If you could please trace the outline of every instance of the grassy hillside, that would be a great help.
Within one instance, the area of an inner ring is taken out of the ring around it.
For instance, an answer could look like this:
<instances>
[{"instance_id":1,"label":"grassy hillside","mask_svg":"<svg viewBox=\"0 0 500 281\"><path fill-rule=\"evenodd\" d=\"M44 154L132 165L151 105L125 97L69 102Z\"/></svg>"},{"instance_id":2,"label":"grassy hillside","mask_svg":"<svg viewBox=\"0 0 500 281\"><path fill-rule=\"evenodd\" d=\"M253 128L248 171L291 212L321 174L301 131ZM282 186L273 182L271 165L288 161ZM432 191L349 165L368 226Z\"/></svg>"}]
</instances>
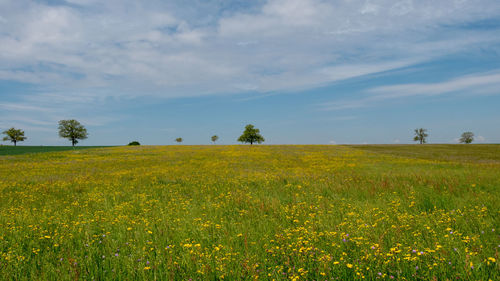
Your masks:
<instances>
[{"instance_id":1,"label":"grassy hillside","mask_svg":"<svg viewBox=\"0 0 500 281\"><path fill-rule=\"evenodd\" d=\"M500 172L497 146L426 146L371 146L165 146L117 147L0 157L0 279L33 280L256 280L350 280L354 279L459 280L499 280ZM443 156L443 149L454 155L467 155L458 157Z\"/></svg>"},{"instance_id":2,"label":"grassy hillside","mask_svg":"<svg viewBox=\"0 0 500 281\"><path fill-rule=\"evenodd\" d=\"M52 152L64 151L73 150L77 150L93 148L99 148L103 146L74 146L76 147L68 146L10 146L0 145L0 155L14 155L31 153Z\"/></svg>"}]
</instances>

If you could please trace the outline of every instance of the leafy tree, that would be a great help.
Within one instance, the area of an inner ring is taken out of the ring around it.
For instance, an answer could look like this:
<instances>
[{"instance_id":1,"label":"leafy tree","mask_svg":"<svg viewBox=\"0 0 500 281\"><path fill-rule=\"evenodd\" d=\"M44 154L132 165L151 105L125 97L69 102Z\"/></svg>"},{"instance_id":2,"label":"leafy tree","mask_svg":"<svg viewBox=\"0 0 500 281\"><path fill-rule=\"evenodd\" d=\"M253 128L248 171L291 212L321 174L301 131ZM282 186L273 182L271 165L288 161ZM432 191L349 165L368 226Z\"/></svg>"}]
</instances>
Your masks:
<instances>
[{"instance_id":1,"label":"leafy tree","mask_svg":"<svg viewBox=\"0 0 500 281\"><path fill-rule=\"evenodd\" d=\"M255 128L254 127L253 125L249 124L248 125L247 124L243 133L238 139L237 141L244 143L250 143L251 145L256 142L260 144L261 143L265 141L264 137L260 134L260 130Z\"/></svg>"},{"instance_id":2,"label":"leafy tree","mask_svg":"<svg viewBox=\"0 0 500 281\"><path fill-rule=\"evenodd\" d=\"M428 137L427 130L423 128L419 128L414 130L415 134L414 141L419 141L421 145L427 142L426 139Z\"/></svg>"},{"instance_id":3,"label":"leafy tree","mask_svg":"<svg viewBox=\"0 0 500 281\"><path fill-rule=\"evenodd\" d=\"M176 138L175 140L176 142L180 143L184 140L183 139L179 137L180 138Z\"/></svg>"},{"instance_id":4,"label":"leafy tree","mask_svg":"<svg viewBox=\"0 0 500 281\"><path fill-rule=\"evenodd\" d=\"M133 141L128 144L130 146L138 146L141 144L137 141Z\"/></svg>"},{"instance_id":5,"label":"leafy tree","mask_svg":"<svg viewBox=\"0 0 500 281\"><path fill-rule=\"evenodd\" d=\"M79 140L87 139L88 136L86 128L81 124L77 121L72 119L73 120L60 120L59 123L59 136L63 138L66 138L72 142L72 146L76 146L74 145L78 143L78 139Z\"/></svg>"},{"instance_id":6,"label":"leafy tree","mask_svg":"<svg viewBox=\"0 0 500 281\"><path fill-rule=\"evenodd\" d=\"M474 139L474 134L471 132L464 132L461 136L459 140L460 143L470 144Z\"/></svg>"},{"instance_id":7,"label":"leafy tree","mask_svg":"<svg viewBox=\"0 0 500 281\"><path fill-rule=\"evenodd\" d=\"M28 138L24 136L24 131L20 129L16 129L13 127L9 129L2 132L2 134L3 134L7 135L3 138L3 141L9 141L13 142L16 147L18 141L23 141L27 139Z\"/></svg>"},{"instance_id":8,"label":"leafy tree","mask_svg":"<svg viewBox=\"0 0 500 281\"><path fill-rule=\"evenodd\" d=\"M215 135L211 137L211 141L215 144L215 142L220 138L216 135Z\"/></svg>"}]
</instances>

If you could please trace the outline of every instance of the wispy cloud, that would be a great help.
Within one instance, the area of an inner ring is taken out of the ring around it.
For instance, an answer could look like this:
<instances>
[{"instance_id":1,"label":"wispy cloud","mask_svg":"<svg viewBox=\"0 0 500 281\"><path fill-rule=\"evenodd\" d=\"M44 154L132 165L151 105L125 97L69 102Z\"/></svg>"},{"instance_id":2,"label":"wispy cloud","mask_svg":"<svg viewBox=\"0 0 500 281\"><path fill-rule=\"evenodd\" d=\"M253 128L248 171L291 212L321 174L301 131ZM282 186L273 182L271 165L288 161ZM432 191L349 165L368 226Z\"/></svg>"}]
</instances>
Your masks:
<instances>
[{"instance_id":1,"label":"wispy cloud","mask_svg":"<svg viewBox=\"0 0 500 281\"><path fill-rule=\"evenodd\" d=\"M390 100L394 100L412 97L428 97L454 93L466 93L467 95L488 94L500 94L500 71L482 73L458 77L450 80L434 83L415 83L392 85L382 86L369 89L362 92L358 98L346 100L339 100L323 103L318 106L322 110L335 110L352 109L373 106L377 105L384 101Z\"/></svg>"},{"instance_id":2,"label":"wispy cloud","mask_svg":"<svg viewBox=\"0 0 500 281\"><path fill-rule=\"evenodd\" d=\"M17 111L15 112L30 111L45 112L49 112L52 110L51 109L44 107L26 104L20 103L0 103L0 107L2 110L9 111Z\"/></svg>"},{"instance_id":3,"label":"wispy cloud","mask_svg":"<svg viewBox=\"0 0 500 281\"><path fill-rule=\"evenodd\" d=\"M333 82L396 69L476 46L485 46L499 43L498 30L457 31L452 27L500 15L499 1L465 1L443 0L438 3L426 1L361 1L281 0L256 1L240 9L215 1L198 1L200 9L194 12L179 1L112 1L74 0L49 4L45 2L24 0L9 0L0 2L0 79L32 83L49 87L52 92L75 90L83 95L99 88L101 95L179 97L251 91L263 92L290 91L318 86Z\"/></svg>"},{"instance_id":4,"label":"wispy cloud","mask_svg":"<svg viewBox=\"0 0 500 281\"><path fill-rule=\"evenodd\" d=\"M373 93L379 99L397 98L421 95L427 96L438 95L454 92L469 90L473 93L477 90L480 91L484 88L491 89L494 87L496 93L500 94L500 73L469 75L438 83L417 83L397 85L393 85L374 88L367 91L369 93Z\"/></svg>"}]
</instances>

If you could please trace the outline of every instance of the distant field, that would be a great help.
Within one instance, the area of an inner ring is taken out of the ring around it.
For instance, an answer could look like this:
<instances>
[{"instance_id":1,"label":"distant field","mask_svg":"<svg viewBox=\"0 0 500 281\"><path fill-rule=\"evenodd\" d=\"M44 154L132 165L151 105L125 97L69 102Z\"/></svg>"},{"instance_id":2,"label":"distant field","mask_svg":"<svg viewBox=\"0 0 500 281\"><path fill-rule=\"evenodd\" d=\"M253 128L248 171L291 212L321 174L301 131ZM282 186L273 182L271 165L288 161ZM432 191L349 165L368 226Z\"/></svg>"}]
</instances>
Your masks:
<instances>
[{"instance_id":1,"label":"distant field","mask_svg":"<svg viewBox=\"0 0 500 281\"><path fill-rule=\"evenodd\" d=\"M61 152L0 156L0 280L322 280L500 280L500 167L498 145L348 146L215 146L160 146L118 147L75 150Z\"/></svg>"},{"instance_id":2,"label":"distant field","mask_svg":"<svg viewBox=\"0 0 500 281\"><path fill-rule=\"evenodd\" d=\"M353 145L352 148L374 152L387 154L404 157L426 159L443 160L447 161L480 162L500 162L500 144L441 144L423 145L416 144L412 145Z\"/></svg>"},{"instance_id":3,"label":"distant field","mask_svg":"<svg viewBox=\"0 0 500 281\"><path fill-rule=\"evenodd\" d=\"M72 150L77 150L93 148L100 148L104 146L74 146L76 147L68 146L13 146L7 145L9 146L2 145L0 148L0 155L14 155L31 153L50 152L54 152Z\"/></svg>"}]
</instances>

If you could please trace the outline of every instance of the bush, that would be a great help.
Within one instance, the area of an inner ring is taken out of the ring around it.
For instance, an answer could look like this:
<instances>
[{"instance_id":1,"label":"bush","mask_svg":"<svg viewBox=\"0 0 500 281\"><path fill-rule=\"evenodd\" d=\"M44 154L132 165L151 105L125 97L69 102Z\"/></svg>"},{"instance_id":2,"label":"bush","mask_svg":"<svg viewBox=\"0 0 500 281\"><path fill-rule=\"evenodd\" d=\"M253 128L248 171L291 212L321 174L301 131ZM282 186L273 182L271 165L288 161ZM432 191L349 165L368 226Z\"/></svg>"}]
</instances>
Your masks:
<instances>
[{"instance_id":1,"label":"bush","mask_svg":"<svg viewBox=\"0 0 500 281\"><path fill-rule=\"evenodd\" d=\"M137 146L141 144L137 141L133 141L128 144L130 146Z\"/></svg>"}]
</instances>

